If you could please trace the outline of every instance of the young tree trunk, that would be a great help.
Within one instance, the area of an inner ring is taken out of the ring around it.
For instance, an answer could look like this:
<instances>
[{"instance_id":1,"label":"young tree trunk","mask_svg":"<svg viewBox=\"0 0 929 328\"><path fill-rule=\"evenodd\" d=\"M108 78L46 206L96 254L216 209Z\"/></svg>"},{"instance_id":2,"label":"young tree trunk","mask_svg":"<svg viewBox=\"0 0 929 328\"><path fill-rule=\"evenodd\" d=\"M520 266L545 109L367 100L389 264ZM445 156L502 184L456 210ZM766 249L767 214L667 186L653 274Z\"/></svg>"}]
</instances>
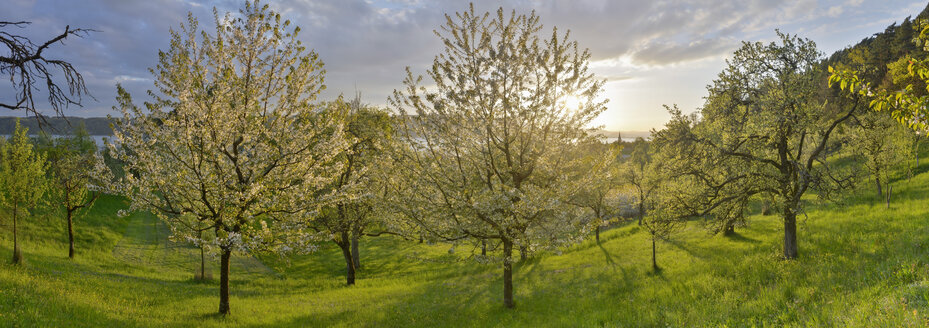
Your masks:
<instances>
[{"instance_id":1,"label":"young tree trunk","mask_svg":"<svg viewBox=\"0 0 929 328\"><path fill-rule=\"evenodd\" d=\"M881 197L883 196L882 185L879 176L876 176L875 179L877 190L877 194L880 198Z\"/></svg>"},{"instance_id":2,"label":"young tree trunk","mask_svg":"<svg viewBox=\"0 0 929 328\"><path fill-rule=\"evenodd\" d=\"M360 265L359 242L359 237L360 233L356 228L353 232L351 242L351 249L352 259L355 269L360 269L361 265Z\"/></svg>"},{"instance_id":3,"label":"young tree trunk","mask_svg":"<svg viewBox=\"0 0 929 328\"><path fill-rule=\"evenodd\" d=\"M645 213L644 212L644 207L640 199L640 202L638 206L638 225L641 226L642 224L643 218Z\"/></svg>"},{"instance_id":4,"label":"young tree trunk","mask_svg":"<svg viewBox=\"0 0 929 328\"><path fill-rule=\"evenodd\" d=\"M657 272L659 269L656 259L656 243L655 236L652 236L651 240L652 242L652 265L653 271Z\"/></svg>"},{"instance_id":5,"label":"young tree trunk","mask_svg":"<svg viewBox=\"0 0 929 328\"><path fill-rule=\"evenodd\" d=\"M346 284L350 286L355 284L355 267L350 248L351 247L349 237L348 231L343 231L341 234L341 241L337 243L342 251L344 258L346 262Z\"/></svg>"},{"instance_id":6,"label":"young tree trunk","mask_svg":"<svg viewBox=\"0 0 929 328\"><path fill-rule=\"evenodd\" d=\"M223 246L221 257L220 282L220 298L219 313L222 315L226 315L230 314L229 284L230 265L231 249Z\"/></svg>"},{"instance_id":7,"label":"young tree trunk","mask_svg":"<svg viewBox=\"0 0 929 328\"><path fill-rule=\"evenodd\" d=\"M19 248L17 234L17 210L18 212L17 204L14 203L13 211L12 215L13 221L13 236L14 246L12 262L14 264L21 264L23 260L22 255Z\"/></svg>"},{"instance_id":8,"label":"young tree trunk","mask_svg":"<svg viewBox=\"0 0 929 328\"><path fill-rule=\"evenodd\" d=\"M73 259L75 254L74 249L74 244L73 221L73 209L67 209L67 214L66 212L68 228L69 242L69 259Z\"/></svg>"},{"instance_id":9,"label":"young tree trunk","mask_svg":"<svg viewBox=\"0 0 929 328\"><path fill-rule=\"evenodd\" d=\"M598 224L595 228L595 239L596 243L600 244L600 227Z\"/></svg>"},{"instance_id":10,"label":"young tree trunk","mask_svg":"<svg viewBox=\"0 0 929 328\"><path fill-rule=\"evenodd\" d=\"M528 250L527 246L520 246L519 250L520 254L520 261L525 261L528 257Z\"/></svg>"},{"instance_id":11,"label":"young tree trunk","mask_svg":"<svg viewBox=\"0 0 929 328\"><path fill-rule=\"evenodd\" d=\"M486 256L487 249L486 244L486 240L482 239L481 240L481 254L482 256Z\"/></svg>"},{"instance_id":12,"label":"young tree trunk","mask_svg":"<svg viewBox=\"0 0 929 328\"><path fill-rule=\"evenodd\" d=\"M503 239L504 263L503 265L504 269L504 306L507 308L514 308L515 306L513 295L512 272L512 259L513 245L511 241L507 239Z\"/></svg>"},{"instance_id":13,"label":"young tree trunk","mask_svg":"<svg viewBox=\"0 0 929 328\"><path fill-rule=\"evenodd\" d=\"M206 280L205 271L205 259L204 248L202 244L202 242L199 248L200 248L201 261L200 272L200 279L202 280Z\"/></svg>"},{"instance_id":14,"label":"young tree trunk","mask_svg":"<svg viewBox=\"0 0 929 328\"><path fill-rule=\"evenodd\" d=\"M791 207L787 206L784 209L784 259L795 259L798 255L797 235L796 214Z\"/></svg>"},{"instance_id":15,"label":"young tree trunk","mask_svg":"<svg viewBox=\"0 0 929 328\"><path fill-rule=\"evenodd\" d=\"M892 192L892 186L888 186L888 189L886 197L886 208L889 209L891 200Z\"/></svg>"}]
</instances>

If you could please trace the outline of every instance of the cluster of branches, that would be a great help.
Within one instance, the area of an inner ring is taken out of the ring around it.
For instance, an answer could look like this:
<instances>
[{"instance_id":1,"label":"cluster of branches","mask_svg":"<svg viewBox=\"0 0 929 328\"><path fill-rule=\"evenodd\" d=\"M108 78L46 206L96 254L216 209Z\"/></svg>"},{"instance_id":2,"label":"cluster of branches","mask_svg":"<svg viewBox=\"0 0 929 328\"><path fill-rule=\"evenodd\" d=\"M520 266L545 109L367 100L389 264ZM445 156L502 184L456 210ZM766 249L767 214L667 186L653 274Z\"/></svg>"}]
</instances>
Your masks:
<instances>
[{"instance_id":1,"label":"cluster of branches","mask_svg":"<svg viewBox=\"0 0 929 328\"><path fill-rule=\"evenodd\" d=\"M64 60L49 58L45 52L56 43L63 43L68 37L83 37L94 30L78 28L72 29L67 25L62 33L40 44L35 43L28 38L15 33L14 29L26 27L30 22L0 21L0 43L6 48L7 52L0 56L0 75L8 76L15 94L13 101L0 100L0 107L12 110L23 110L42 118L41 109L36 107L36 94L43 92L47 93L48 104L55 114L64 116L63 110L71 105L81 106L83 96L90 96L87 89L82 75L76 70L72 64ZM54 77L56 71L60 71L64 79L64 84L57 82Z\"/></svg>"}]
</instances>

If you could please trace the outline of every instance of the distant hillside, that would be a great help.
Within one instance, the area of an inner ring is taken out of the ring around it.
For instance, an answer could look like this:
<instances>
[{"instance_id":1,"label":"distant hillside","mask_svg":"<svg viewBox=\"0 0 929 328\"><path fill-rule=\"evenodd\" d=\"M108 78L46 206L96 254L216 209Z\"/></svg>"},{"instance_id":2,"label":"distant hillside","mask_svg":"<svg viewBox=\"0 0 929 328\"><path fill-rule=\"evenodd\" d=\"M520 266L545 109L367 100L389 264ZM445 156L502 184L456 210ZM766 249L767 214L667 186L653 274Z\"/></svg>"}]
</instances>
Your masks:
<instances>
[{"instance_id":1,"label":"distant hillside","mask_svg":"<svg viewBox=\"0 0 929 328\"><path fill-rule=\"evenodd\" d=\"M83 124L90 135L113 135L109 121L103 117L88 118L72 117L48 117L42 124L42 130L52 134L68 134L77 127ZM0 135L5 135L12 134L15 128L15 117L0 117ZM38 133L39 129L39 121L33 117L21 118L21 124L29 129L30 134Z\"/></svg>"},{"instance_id":2,"label":"distant hillside","mask_svg":"<svg viewBox=\"0 0 929 328\"><path fill-rule=\"evenodd\" d=\"M914 18L906 17L900 24L896 22L885 28L883 32L878 32L854 45L838 51L833 54L825 61L825 65L854 69L863 80L879 87L892 89L901 83L911 83L916 81L900 81L898 76L906 71L910 58L924 58L927 53L912 41L919 34L915 27L917 21L929 18L929 5Z\"/></svg>"}]
</instances>

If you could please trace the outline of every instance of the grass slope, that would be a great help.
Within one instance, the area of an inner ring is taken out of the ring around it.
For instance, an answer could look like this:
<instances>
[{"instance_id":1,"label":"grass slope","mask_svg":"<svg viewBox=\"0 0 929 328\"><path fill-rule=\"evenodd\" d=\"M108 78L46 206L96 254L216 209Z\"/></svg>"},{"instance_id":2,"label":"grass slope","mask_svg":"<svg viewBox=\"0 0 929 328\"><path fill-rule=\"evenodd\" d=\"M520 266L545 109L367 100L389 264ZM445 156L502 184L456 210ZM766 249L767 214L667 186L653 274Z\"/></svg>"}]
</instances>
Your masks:
<instances>
[{"instance_id":1,"label":"grass slope","mask_svg":"<svg viewBox=\"0 0 929 328\"><path fill-rule=\"evenodd\" d=\"M22 231L26 267L10 266L12 242L6 230L0 236L0 326L184 326L188 327L319 326L371 327L412 326L570 326L574 327L627 326L913 326L929 324L929 172L894 182L895 200L889 210L866 189L837 204L811 205L799 224L800 260L781 261L781 224L776 216L756 216L734 237L709 236L696 221L659 246L660 273L651 273L648 235L632 224L604 232L601 244L590 241L555 254L546 254L517 265L515 280L516 310L502 308L502 270L492 264L479 264L462 256L470 251L458 247L454 255L448 253L449 245L425 245L385 236L363 240L362 267L357 286L345 288L341 253L328 244L315 254L287 259L266 256L261 261L242 254L234 255L232 271L232 316L225 318L215 316L218 304L218 283L196 283L192 278L199 262L197 250L168 241L166 228L147 213L118 218L116 212L125 206L119 198L104 197L89 214L77 221L77 260L68 260L63 218L39 215L28 219ZM214 271L219 259L212 258L209 263Z\"/></svg>"}]
</instances>

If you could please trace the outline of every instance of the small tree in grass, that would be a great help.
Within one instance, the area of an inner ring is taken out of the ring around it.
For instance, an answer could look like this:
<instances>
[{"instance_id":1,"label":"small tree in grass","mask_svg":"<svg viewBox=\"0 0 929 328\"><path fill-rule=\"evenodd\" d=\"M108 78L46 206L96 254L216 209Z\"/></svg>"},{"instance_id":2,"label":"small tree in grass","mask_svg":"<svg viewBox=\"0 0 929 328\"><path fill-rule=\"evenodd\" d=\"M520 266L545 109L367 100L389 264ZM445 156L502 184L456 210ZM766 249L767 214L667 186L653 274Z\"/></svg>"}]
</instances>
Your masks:
<instances>
[{"instance_id":1,"label":"small tree in grass","mask_svg":"<svg viewBox=\"0 0 929 328\"><path fill-rule=\"evenodd\" d=\"M102 157L96 154L96 146L83 127L78 125L73 135L59 138L54 138L45 137L43 148L49 159L50 191L53 200L64 212L67 225L69 245L68 257L73 259L75 255L74 228L74 222L75 214L80 210L90 208L113 178L111 172L105 165Z\"/></svg>"},{"instance_id":2,"label":"small tree in grass","mask_svg":"<svg viewBox=\"0 0 929 328\"><path fill-rule=\"evenodd\" d=\"M398 140L406 147L398 147L397 178L406 178L407 206L425 207L424 211L403 211L407 213L426 212L426 216L417 219L425 231L438 239L502 244L504 307L513 308L513 250L560 246L580 240L582 232L573 211L575 207L565 203L593 178L571 179L565 175L580 164L580 159L573 155L578 147L596 138L588 125L605 107L605 103L597 100L603 84L588 71L589 53L555 29L548 38L538 35L542 28L536 15L507 14L502 8L495 13L476 13L473 6L467 11L446 16L446 22L437 33L445 46L445 52L436 57L428 75L433 86L427 87L409 71L402 91L396 91L390 101L402 118Z\"/></svg>"},{"instance_id":3,"label":"small tree in grass","mask_svg":"<svg viewBox=\"0 0 929 328\"><path fill-rule=\"evenodd\" d=\"M118 101L122 118L115 120L115 143L107 146L126 166L122 189L131 200L131 209L152 211L169 226L173 238L194 243L220 255L220 314L230 314L229 288L230 260L233 252L261 251L275 253L312 250L315 234L304 230L306 221L312 220L320 208L335 196L319 192L331 183L340 167L334 159L346 148L342 132L342 112L321 111L312 103L323 87L322 63L297 40L298 28L291 28L289 22L256 1L245 5L238 15L214 13L216 28L212 33L198 30L197 20L190 14L186 25L172 31L169 51L159 52L159 63L152 70L155 82L154 102L146 103L147 111L136 107L128 93L120 87Z\"/></svg>"},{"instance_id":4,"label":"small tree in grass","mask_svg":"<svg viewBox=\"0 0 929 328\"><path fill-rule=\"evenodd\" d=\"M27 135L27 129L21 126L17 118L14 133L6 142L0 144L0 206L11 213L13 238L14 244L12 262L16 264L22 264L23 259L18 238L18 222L21 216L27 216L31 210L39 204L48 188L46 176L47 165L45 155L34 151L34 147Z\"/></svg>"},{"instance_id":5,"label":"small tree in grass","mask_svg":"<svg viewBox=\"0 0 929 328\"><path fill-rule=\"evenodd\" d=\"M603 156L617 158L622 146L618 144L604 144L598 141L581 149L582 162L577 171L568 173L583 179L583 176L595 176L591 183L581 187L578 193L566 201L582 209L577 214L587 218L587 225L594 233L595 241L599 243L601 228L611 222L619 213L624 204L622 204L623 199L617 189L619 182L620 170L615 160L604 160Z\"/></svg>"}]
</instances>

